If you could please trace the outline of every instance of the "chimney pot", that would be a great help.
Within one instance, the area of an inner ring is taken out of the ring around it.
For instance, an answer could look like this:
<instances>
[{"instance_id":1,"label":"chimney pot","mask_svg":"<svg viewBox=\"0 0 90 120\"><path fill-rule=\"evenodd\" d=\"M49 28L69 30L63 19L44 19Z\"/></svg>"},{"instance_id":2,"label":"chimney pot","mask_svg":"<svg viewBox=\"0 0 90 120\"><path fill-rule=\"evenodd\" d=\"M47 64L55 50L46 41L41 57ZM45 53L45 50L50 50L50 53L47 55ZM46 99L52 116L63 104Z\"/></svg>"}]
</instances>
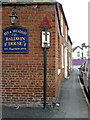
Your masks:
<instances>
[{"instance_id":1,"label":"chimney pot","mask_svg":"<svg viewBox=\"0 0 90 120\"><path fill-rule=\"evenodd\" d=\"M82 43L82 48L86 46L85 43Z\"/></svg>"}]
</instances>

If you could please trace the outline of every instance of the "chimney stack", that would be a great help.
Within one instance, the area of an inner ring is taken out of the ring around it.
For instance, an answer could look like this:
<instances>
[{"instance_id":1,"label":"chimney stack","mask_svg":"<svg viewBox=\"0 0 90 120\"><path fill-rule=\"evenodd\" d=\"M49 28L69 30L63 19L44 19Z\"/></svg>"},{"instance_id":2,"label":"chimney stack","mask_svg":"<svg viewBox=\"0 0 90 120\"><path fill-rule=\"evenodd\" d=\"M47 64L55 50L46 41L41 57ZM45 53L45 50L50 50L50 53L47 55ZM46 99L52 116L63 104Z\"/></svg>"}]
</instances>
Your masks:
<instances>
[{"instance_id":1,"label":"chimney stack","mask_svg":"<svg viewBox=\"0 0 90 120\"><path fill-rule=\"evenodd\" d=\"M86 46L85 43L82 43L82 48Z\"/></svg>"}]
</instances>

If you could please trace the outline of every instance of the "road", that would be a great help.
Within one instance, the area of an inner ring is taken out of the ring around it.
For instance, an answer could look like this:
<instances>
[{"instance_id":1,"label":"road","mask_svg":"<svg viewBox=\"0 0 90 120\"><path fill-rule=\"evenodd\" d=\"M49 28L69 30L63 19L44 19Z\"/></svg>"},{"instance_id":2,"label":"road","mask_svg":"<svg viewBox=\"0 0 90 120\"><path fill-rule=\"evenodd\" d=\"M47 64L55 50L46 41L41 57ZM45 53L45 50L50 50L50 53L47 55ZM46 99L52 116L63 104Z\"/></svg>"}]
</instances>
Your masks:
<instances>
[{"instance_id":1,"label":"road","mask_svg":"<svg viewBox=\"0 0 90 120\"><path fill-rule=\"evenodd\" d=\"M3 118L88 118L89 114L90 110L89 112L88 106L86 102L82 91L79 83L78 71L76 70L75 70L71 73L70 78L71 79L66 80L66 79L62 81L60 96L59 101L58 101L60 105L58 108L57 110L57 108L51 109L50 108L45 110L41 108L21 108L17 109L15 108L11 108L3 107L3 113L2 111Z\"/></svg>"}]
</instances>

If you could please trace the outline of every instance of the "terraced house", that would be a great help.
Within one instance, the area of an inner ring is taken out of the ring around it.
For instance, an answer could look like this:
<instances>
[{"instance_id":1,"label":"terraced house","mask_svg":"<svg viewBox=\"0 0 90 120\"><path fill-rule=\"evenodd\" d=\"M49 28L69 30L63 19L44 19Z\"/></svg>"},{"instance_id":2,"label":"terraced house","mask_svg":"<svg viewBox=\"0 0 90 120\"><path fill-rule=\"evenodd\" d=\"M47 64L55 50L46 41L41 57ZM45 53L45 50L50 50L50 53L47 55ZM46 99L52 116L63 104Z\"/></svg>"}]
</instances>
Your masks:
<instances>
[{"instance_id":1,"label":"terraced house","mask_svg":"<svg viewBox=\"0 0 90 120\"><path fill-rule=\"evenodd\" d=\"M29 1L25 2L19 2L19 1L14 3L10 2L2 2L2 7L0 8L2 12L2 41L0 41L2 45L1 55L2 57L2 87L3 91L2 94L3 104L6 105L13 105L15 104L23 106L33 106L34 104L43 106L44 101L45 97L45 84L44 80L46 75L46 101L47 105L49 105L53 103L54 102L52 101L57 102L59 96L61 83L64 77L67 78L68 74L68 40L68 32L69 28L68 25L63 8L61 4L57 2L33 2ZM45 62L47 66L48 67L45 67ZM44 62L45 58L46 56L46 62L45 60ZM69 63L70 67L71 69L71 63L70 65ZM46 68L46 73L45 74L45 70ZM69 60L71 60L70 56ZM47 52L47 54L44 53Z\"/></svg>"}]
</instances>

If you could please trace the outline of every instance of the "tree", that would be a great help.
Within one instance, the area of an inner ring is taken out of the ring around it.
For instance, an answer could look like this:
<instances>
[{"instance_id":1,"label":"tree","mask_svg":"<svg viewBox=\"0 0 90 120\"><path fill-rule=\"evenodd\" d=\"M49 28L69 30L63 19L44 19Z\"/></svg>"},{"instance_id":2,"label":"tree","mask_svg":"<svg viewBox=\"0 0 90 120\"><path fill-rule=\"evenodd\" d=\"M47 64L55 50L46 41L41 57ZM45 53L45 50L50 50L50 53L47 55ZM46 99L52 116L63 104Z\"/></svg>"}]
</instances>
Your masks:
<instances>
[{"instance_id":1,"label":"tree","mask_svg":"<svg viewBox=\"0 0 90 120\"><path fill-rule=\"evenodd\" d=\"M82 51L82 55L81 59L83 59L83 53Z\"/></svg>"}]
</instances>

